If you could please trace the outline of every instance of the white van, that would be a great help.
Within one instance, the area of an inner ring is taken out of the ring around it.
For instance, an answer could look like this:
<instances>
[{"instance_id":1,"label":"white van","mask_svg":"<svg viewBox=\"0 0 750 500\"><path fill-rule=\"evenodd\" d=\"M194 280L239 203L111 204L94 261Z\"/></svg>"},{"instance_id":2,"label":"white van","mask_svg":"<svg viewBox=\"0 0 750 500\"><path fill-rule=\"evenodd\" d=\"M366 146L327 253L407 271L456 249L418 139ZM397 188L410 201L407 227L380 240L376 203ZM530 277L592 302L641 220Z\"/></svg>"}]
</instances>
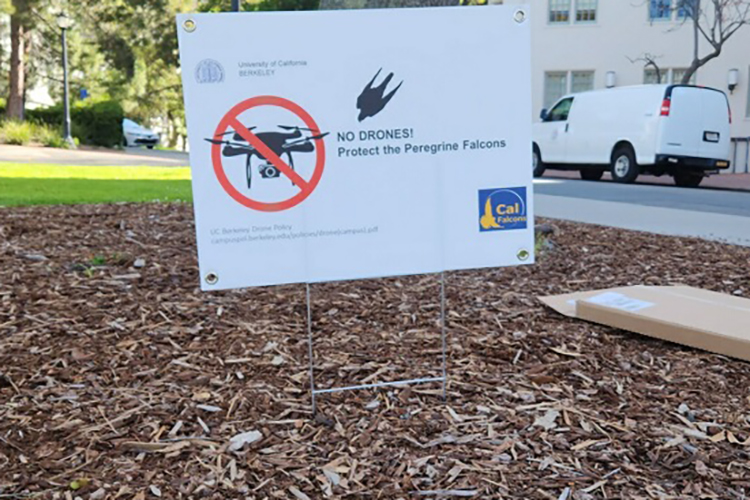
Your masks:
<instances>
[{"instance_id":1,"label":"white van","mask_svg":"<svg viewBox=\"0 0 750 500\"><path fill-rule=\"evenodd\" d=\"M726 95L717 89L685 85L642 85L584 92L563 97L548 111L542 110L541 121L533 126L533 160L534 176L539 177L547 169L580 170L581 177L586 180L599 180L606 170L610 171L614 181L631 184L642 173L673 176L678 186L698 186L705 175L729 168L731 113Z\"/></svg>"}]
</instances>

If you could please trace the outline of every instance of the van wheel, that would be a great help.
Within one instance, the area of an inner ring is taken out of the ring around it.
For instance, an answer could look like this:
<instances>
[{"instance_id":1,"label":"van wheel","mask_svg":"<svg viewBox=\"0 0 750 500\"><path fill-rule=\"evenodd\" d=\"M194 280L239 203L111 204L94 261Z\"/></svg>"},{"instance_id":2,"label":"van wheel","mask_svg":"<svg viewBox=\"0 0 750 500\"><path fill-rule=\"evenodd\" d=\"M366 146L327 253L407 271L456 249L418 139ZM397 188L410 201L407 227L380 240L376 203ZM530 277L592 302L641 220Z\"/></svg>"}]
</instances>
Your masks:
<instances>
[{"instance_id":1,"label":"van wheel","mask_svg":"<svg viewBox=\"0 0 750 500\"><path fill-rule=\"evenodd\" d=\"M540 150L536 144L533 147L532 159L533 169L533 176L536 178L540 177L545 173L546 168L541 158Z\"/></svg>"},{"instance_id":2,"label":"van wheel","mask_svg":"<svg viewBox=\"0 0 750 500\"><path fill-rule=\"evenodd\" d=\"M639 168L637 164L633 150L629 147L623 146L614 151L611 162L611 172L613 180L620 183L633 183L639 175Z\"/></svg>"},{"instance_id":3,"label":"van wheel","mask_svg":"<svg viewBox=\"0 0 750 500\"><path fill-rule=\"evenodd\" d=\"M597 181L601 179L603 175L604 171L602 169L590 168L584 168L580 170L580 175L583 180L592 181Z\"/></svg>"},{"instance_id":4,"label":"van wheel","mask_svg":"<svg viewBox=\"0 0 750 500\"><path fill-rule=\"evenodd\" d=\"M688 173L678 173L674 175L675 184L680 187L698 187L701 183L704 177L704 176L700 174Z\"/></svg>"}]
</instances>

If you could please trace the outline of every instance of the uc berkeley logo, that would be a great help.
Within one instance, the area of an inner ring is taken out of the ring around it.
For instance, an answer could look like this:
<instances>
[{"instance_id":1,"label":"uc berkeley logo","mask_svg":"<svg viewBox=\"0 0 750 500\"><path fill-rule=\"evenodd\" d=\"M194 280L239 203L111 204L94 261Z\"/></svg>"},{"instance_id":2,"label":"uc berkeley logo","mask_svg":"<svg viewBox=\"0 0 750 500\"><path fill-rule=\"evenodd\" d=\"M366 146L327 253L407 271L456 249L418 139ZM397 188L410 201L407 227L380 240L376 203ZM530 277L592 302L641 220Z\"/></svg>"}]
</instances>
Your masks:
<instances>
[{"instance_id":1,"label":"uc berkeley logo","mask_svg":"<svg viewBox=\"0 0 750 500\"><path fill-rule=\"evenodd\" d=\"M218 61L211 59L203 59L197 66L195 72L195 78L198 84L219 83L224 82L224 70L222 66Z\"/></svg>"},{"instance_id":2,"label":"uc berkeley logo","mask_svg":"<svg viewBox=\"0 0 750 500\"><path fill-rule=\"evenodd\" d=\"M516 187L514 188L506 188L479 190L479 223L481 232L510 230L527 228L528 217L527 212L527 198L526 187Z\"/></svg>"}]
</instances>

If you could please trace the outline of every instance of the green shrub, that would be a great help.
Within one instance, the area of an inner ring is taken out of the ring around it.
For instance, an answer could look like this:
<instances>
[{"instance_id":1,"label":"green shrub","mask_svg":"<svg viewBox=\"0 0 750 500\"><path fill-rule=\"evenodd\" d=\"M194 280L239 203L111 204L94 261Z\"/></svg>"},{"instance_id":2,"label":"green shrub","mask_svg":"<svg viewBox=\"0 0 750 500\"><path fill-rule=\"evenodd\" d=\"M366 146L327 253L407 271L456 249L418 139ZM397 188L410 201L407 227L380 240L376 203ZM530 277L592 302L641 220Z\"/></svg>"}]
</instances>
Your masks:
<instances>
[{"instance_id":1,"label":"green shrub","mask_svg":"<svg viewBox=\"0 0 750 500\"><path fill-rule=\"evenodd\" d=\"M76 119L86 132L80 138L85 144L89 144L108 147L113 147L121 144L123 135L122 124L124 117L124 112L120 104L114 101L101 101L85 107L79 108Z\"/></svg>"},{"instance_id":2,"label":"green shrub","mask_svg":"<svg viewBox=\"0 0 750 500\"><path fill-rule=\"evenodd\" d=\"M33 141L46 147L61 148L66 148L67 146L60 131L58 129L45 124L33 124L32 129L32 133Z\"/></svg>"},{"instance_id":3,"label":"green shrub","mask_svg":"<svg viewBox=\"0 0 750 500\"><path fill-rule=\"evenodd\" d=\"M95 102L87 101L75 103L71 109L72 135L83 144L111 147L121 144L123 135L122 128L122 123L124 116L123 109L117 101L101 101ZM41 108L27 111L27 117L41 123L56 127L63 126L63 109L61 104L46 108Z\"/></svg>"},{"instance_id":4,"label":"green shrub","mask_svg":"<svg viewBox=\"0 0 750 500\"><path fill-rule=\"evenodd\" d=\"M0 139L3 143L13 145L28 145L32 140L32 124L28 122L21 122L13 120L6 120L0 126Z\"/></svg>"},{"instance_id":5,"label":"green shrub","mask_svg":"<svg viewBox=\"0 0 750 500\"><path fill-rule=\"evenodd\" d=\"M63 109L61 105L56 105L44 108L28 109L24 112L27 119L38 123L41 123L52 126L62 127L63 123Z\"/></svg>"},{"instance_id":6,"label":"green shrub","mask_svg":"<svg viewBox=\"0 0 750 500\"><path fill-rule=\"evenodd\" d=\"M0 143L16 145L27 145L32 143L39 144L49 147L63 148L67 146L58 129L47 125L28 121L21 122L13 120L0 121Z\"/></svg>"}]
</instances>

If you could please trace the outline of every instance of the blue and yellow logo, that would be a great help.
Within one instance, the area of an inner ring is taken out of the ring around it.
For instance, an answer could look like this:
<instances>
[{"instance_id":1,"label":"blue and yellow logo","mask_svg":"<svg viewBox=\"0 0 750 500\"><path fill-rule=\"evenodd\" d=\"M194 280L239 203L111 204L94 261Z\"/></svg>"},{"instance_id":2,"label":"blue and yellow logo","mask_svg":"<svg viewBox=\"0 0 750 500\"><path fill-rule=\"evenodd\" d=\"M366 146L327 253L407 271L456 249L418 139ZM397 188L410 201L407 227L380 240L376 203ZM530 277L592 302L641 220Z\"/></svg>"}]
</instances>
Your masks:
<instances>
[{"instance_id":1,"label":"blue and yellow logo","mask_svg":"<svg viewBox=\"0 0 750 500\"><path fill-rule=\"evenodd\" d=\"M479 219L480 231L496 231L520 229L525 229L528 225L526 187L518 187L514 188L508 188L479 190Z\"/></svg>"}]
</instances>

